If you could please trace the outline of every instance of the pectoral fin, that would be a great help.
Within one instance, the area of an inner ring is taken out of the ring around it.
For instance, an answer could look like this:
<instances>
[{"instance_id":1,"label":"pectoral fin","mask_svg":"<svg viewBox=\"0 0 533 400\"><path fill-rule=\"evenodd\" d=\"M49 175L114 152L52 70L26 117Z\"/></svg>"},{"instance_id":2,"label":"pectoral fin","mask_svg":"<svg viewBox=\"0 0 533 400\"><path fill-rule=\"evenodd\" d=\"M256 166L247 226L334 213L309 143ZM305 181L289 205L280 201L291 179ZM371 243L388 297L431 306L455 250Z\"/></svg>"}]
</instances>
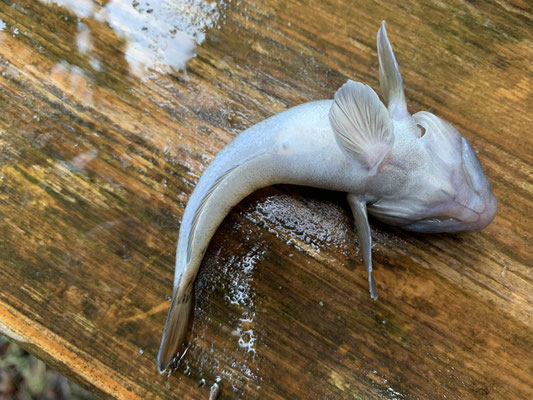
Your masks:
<instances>
[{"instance_id":1,"label":"pectoral fin","mask_svg":"<svg viewBox=\"0 0 533 400\"><path fill-rule=\"evenodd\" d=\"M368 221L367 213L366 202L361 200L354 194L348 194L347 197L349 203L354 217L360 247L363 254L363 259L368 272L369 290L372 299L377 300L378 297L377 292L377 288L374 280L372 274L371 243L372 245L371 233Z\"/></svg>"},{"instance_id":2,"label":"pectoral fin","mask_svg":"<svg viewBox=\"0 0 533 400\"><path fill-rule=\"evenodd\" d=\"M337 142L343 151L349 156L370 170L376 169L392 148L394 141L392 121L386 108L377 95L370 87L361 83L348 80L335 94L333 103L329 113L330 122Z\"/></svg>"}]
</instances>

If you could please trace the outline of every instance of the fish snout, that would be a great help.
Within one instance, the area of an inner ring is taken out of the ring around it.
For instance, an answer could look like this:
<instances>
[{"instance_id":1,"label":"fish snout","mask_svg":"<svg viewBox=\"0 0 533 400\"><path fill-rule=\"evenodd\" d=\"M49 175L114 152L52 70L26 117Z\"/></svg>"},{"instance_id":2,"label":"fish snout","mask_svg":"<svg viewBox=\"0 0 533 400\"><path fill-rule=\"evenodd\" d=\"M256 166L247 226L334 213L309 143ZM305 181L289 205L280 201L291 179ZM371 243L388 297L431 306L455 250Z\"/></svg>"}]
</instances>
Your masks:
<instances>
[{"instance_id":1,"label":"fish snout","mask_svg":"<svg viewBox=\"0 0 533 400\"><path fill-rule=\"evenodd\" d=\"M456 174L457 187L460 187L455 200L462 204L466 213L475 214L475 220L463 219L470 225L467 229L472 230L484 229L495 217L497 210L497 202L488 179L485 175L480 162L477 156L465 138L461 136L461 142L462 174ZM459 178L460 175L465 178Z\"/></svg>"},{"instance_id":2,"label":"fish snout","mask_svg":"<svg viewBox=\"0 0 533 400\"><path fill-rule=\"evenodd\" d=\"M497 212L497 201L494 195L490 189L484 196L484 209L478 213L478 220L474 224L472 229L477 230L483 229L491 223L495 217Z\"/></svg>"}]
</instances>

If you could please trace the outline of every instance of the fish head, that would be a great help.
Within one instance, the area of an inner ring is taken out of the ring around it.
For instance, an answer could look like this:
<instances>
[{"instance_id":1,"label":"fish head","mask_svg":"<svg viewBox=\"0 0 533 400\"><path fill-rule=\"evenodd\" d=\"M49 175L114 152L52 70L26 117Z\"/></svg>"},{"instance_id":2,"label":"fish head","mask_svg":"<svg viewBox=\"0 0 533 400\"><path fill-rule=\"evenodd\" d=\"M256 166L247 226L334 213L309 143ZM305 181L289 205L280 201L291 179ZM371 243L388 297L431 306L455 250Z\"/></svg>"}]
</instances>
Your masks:
<instances>
[{"instance_id":1,"label":"fish head","mask_svg":"<svg viewBox=\"0 0 533 400\"><path fill-rule=\"evenodd\" d=\"M412 115L408 112L401 75L383 23L377 35L378 54L380 61L380 83L393 128L393 147L377 169L372 188L376 193L367 206L370 214L387 223L399 226L408 230L422 232L449 232L482 229L494 219L497 209L497 202L477 156L466 139L449 123L429 112L421 111ZM384 187L389 188L387 192L377 193Z\"/></svg>"},{"instance_id":2,"label":"fish head","mask_svg":"<svg viewBox=\"0 0 533 400\"><path fill-rule=\"evenodd\" d=\"M450 232L481 229L487 226L495 217L497 210L497 201L479 160L474 151L466 139L449 123L431 113L422 111L406 118L410 123L403 123L403 140L398 140L398 148L404 148L396 152L396 170L401 170L403 178L402 187L395 196L386 196L368 205L369 212L378 218L390 224L397 225L407 230L421 232Z\"/></svg>"},{"instance_id":3,"label":"fish head","mask_svg":"<svg viewBox=\"0 0 533 400\"><path fill-rule=\"evenodd\" d=\"M425 150L426 160L424 170L433 171L427 175L431 179L439 179L440 183L428 186L432 191L425 190L423 195L427 196L424 208L416 221L403 226L407 230L423 232L446 232L468 230L478 230L484 228L494 219L497 211L497 203L493 191L476 154L468 142L453 126L442 119L428 112L418 112L412 116L417 125L425 134L418 139Z\"/></svg>"}]
</instances>

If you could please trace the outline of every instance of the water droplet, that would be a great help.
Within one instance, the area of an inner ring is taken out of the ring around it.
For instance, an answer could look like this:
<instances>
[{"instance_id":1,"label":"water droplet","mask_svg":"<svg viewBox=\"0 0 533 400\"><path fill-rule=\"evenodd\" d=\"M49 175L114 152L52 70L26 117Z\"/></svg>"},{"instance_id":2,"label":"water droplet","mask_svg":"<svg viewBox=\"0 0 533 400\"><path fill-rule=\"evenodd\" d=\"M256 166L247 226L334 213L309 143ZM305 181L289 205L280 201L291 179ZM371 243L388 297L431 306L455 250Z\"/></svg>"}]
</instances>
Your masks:
<instances>
[{"instance_id":1,"label":"water droplet","mask_svg":"<svg viewBox=\"0 0 533 400\"><path fill-rule=\"evenodd\" d=\"M508 269L509 268L505 265L504 265L501 272L501 276L503 277L505 276Z\"/></svg>"}]
</instances>

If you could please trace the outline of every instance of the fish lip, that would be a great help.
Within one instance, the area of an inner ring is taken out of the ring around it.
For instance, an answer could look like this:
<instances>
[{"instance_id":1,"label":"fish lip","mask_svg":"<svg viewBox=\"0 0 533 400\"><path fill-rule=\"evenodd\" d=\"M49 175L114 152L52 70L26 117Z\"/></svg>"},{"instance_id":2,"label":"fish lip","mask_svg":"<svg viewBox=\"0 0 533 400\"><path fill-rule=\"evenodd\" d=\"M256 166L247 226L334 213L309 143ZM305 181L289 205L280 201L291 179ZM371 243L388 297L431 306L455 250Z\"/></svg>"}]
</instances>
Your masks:
<instances>
[{"instance_id":1,"label":"fish lip","mask_svg":"<svg viewBox=\"0 0 533 400\"><path fill-rule=\"evenodd\" d=\"M429 218L416 221L402 226L402 229L415 232L428 233L453 232L457 231L464 230L462 222L455 218L451 217L446 219L434 218Z\"/></svg>"}]
</instances>

